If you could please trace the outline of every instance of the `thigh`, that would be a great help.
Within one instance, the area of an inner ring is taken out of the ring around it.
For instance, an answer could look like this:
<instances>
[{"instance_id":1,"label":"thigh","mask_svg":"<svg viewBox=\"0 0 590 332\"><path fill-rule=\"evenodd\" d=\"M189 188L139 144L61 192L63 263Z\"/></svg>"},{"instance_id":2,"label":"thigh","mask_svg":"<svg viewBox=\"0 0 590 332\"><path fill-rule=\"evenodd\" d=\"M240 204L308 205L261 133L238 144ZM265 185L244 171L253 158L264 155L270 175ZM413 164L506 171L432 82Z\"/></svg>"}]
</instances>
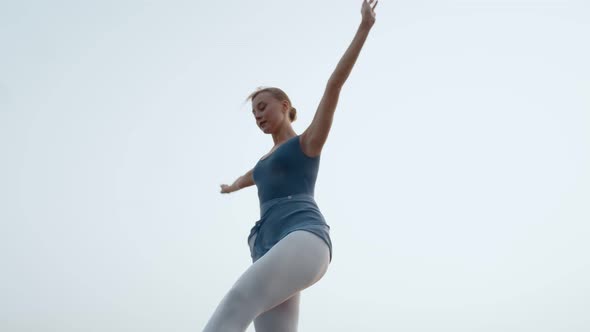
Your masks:
<instances>
[{"instance_id":1,"label":"thigh","mask_svg":"<svg viewBox=\"0 0 590 332\"><path fill-rule=\"evenodd\" d=\"M325 242L315 234L305 231L298 230L287 235L263 256L247 269L232 287L232 292L246 301L255 317L268 310L282 303L300 291L314 284L326 273L329 263L329 249Z\"/></svg>"},{"instance_id":2,"label":"thigh","mask_svg":"<svg viewBox=\"0 0 590 332\"><path fill-rule=\"evenodd\" d=\"M261 314L254 320L255 330L257 332L274 332L278 331L285 332L297 332L299 314L300 294L300 291L282 303L267 311Z\"/></svg>"}]
</instances>

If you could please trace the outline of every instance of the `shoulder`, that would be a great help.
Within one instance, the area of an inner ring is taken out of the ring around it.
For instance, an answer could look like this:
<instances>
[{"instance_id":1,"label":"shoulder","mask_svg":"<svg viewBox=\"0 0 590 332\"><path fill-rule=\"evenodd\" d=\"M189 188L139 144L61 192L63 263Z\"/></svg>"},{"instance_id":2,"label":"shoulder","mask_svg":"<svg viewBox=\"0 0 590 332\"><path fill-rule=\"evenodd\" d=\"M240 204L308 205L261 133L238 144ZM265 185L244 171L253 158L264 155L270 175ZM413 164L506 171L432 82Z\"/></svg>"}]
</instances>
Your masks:
<instances>
[{"instance_id":1,"label":"shoulder","mask_svg":"<svg viewBox=\"0 0 590 332\"><path fill-rule=\"evenodd\" d=\"M309 132L307 130L300 135L299 136L299 141L300 147L303 153L307 156L311 158L314 158L319 157L320 153L321 155L321 149L314 148L314 146L309 136Z\"/></svg>"}]
</instances>

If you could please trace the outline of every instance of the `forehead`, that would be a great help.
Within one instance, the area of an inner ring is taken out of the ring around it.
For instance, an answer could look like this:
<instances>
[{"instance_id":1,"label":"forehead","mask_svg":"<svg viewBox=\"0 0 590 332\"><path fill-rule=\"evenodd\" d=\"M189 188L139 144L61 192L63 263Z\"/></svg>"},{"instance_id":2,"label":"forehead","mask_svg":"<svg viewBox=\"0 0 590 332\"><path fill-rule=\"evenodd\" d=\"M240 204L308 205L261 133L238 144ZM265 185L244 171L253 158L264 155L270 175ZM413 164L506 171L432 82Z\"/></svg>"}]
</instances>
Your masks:
<instances>
[{"instance_id":1,"label":"forehead","mask_svg":"<svg viewBox=\"0 0 590 332\"><path fill-rule=\"evenodd\" d=\"M272 97L272 96L269 92L265 91L264 92L258 93L252 100L252 105L255 106L261 102L265 102L267 103L271 101Z\"/></svg>"}]
</instances>

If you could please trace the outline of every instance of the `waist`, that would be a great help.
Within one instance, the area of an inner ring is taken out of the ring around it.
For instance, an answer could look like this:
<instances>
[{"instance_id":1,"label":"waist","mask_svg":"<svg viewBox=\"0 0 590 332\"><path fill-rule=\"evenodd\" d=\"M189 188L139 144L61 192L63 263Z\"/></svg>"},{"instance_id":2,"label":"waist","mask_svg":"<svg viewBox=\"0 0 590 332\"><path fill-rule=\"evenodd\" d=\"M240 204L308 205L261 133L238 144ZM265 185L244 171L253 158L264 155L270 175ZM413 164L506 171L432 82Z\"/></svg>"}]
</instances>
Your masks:
<instances>
[{"instance_id":1,"label":"waist","mask_svg":"<svg viewBox=\"0 0 590 332\"><path fill-rule=\"evenodd\" d=\"M316 203L313 195L307 194L301 193L303 194L295 194L287 196L271 199L261 203L260 206L260 214L263 218L268 212L271 208L278 204L289 202L307 202L317 208L317 204Z\"/></svg>"}]
</instances>

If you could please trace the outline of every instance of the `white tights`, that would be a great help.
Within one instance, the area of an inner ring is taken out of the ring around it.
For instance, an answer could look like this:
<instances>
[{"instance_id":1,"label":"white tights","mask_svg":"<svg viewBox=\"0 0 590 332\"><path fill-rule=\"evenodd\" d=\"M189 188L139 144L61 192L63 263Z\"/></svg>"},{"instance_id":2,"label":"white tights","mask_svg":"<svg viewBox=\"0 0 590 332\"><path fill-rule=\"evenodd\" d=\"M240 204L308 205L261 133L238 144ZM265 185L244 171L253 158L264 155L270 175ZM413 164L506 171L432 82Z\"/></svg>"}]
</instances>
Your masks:
<instances>
[{"instance_id":1,"label":"white tights","mask_svg":"<svg viewBox=\"0 0 590 332\"><path fill-rule=\"evenodd\" d=\"M302 230L290 233L275 245L270 250L247 269L234 284L218 306L202 332L244 332L254 319L256 332L293 332L297 331L299 311L300 292L320 280L327 271L330 260L330 253L327 244L316 235Z\"/></svg>"}]
</instances>

